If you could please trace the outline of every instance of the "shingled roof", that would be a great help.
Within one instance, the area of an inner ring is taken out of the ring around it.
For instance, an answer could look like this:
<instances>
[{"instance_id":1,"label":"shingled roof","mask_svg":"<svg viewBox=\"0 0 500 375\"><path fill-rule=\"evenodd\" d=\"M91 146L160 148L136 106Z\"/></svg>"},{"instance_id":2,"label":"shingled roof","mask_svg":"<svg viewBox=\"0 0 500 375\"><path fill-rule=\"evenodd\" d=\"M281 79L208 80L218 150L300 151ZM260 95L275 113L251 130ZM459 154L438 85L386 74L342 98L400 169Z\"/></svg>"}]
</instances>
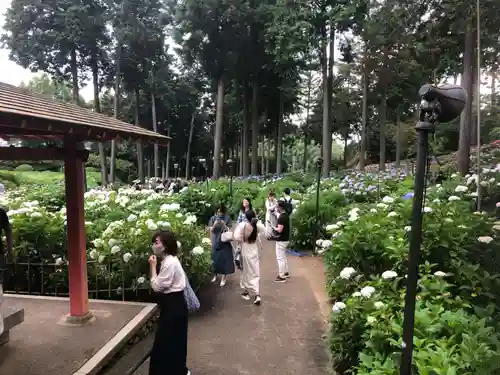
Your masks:
<instances>
[{"instance_id":1,"label":"shingled roof","mask_svg":"<svg viewBox=\"0 0 500 375\"><path fill-rule=\"evenodd\" d=\"M81 141L105 141L118 138L136 140L141 139L166 144L170 138L164 135L116 119L73 104L60 102L44 95L34 93L27 89L21 88L0 82L0 138L38 138L60 139L69 135Z\"/></svg>"}]
</instances>

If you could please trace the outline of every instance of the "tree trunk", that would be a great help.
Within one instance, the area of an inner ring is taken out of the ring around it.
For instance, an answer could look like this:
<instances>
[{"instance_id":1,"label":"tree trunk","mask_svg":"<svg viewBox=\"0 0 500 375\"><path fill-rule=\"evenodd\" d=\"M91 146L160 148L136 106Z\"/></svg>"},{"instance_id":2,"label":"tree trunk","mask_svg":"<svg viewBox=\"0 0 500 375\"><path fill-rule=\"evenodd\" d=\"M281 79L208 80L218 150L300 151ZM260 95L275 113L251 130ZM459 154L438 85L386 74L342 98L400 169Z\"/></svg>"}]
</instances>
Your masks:
<instances>
[{"instance_id":1,"label":"tree trunk","mask_svg":"<svg viewBox=\"0 0 500 375\"><path fill-rule=\"evenodd\" d=\"M186 156L186 160L185 179L187 180L189 179L190 171L191 151L191 146L194 129L195 120L196 112L196 107L195 107L191 118L189 134L188 141Z\"/></svg>"},{"instance_id":2,"label":"tree trunk","mask_svg":"<svg viewBox=\"0 0 500 375\"><path fill-rule=\"evenodd\" d=\"M472 86L472 108L470 126L470 132L471 130L470 139L470 146L477 146L478 142L477 135L477 101L481 99L477 95L477 87L480 83L478 78L477 63L475 57L473 60L473 71L472 77L473 81ZM476 56L476 50L473 55Z\"/></svg>"},{"instance_id":3,"label":"tree trunk","mask_svg":"<svg viewBox=\"0 0 500 375\"><path fill-rule=\"evenodd\" d=\"M306 120L304 132L303 137L304 137L304 141L303 164L303 168L305 174L307 171L307 165L308 151L307 149L309 145L309 141L308 137L309 133L310 109L311 103L311 97L312 75L312 70L309 70L308 75L308 82L307 97L306 116Z\"/></svg>"},{"instance_id":4,"label":"tree trunk","mask_svg":"<svg viewBox=\"0 0 500 375\"><path fill-rule=\"evenodd\" d=\"M401 141L402 143L401 134L400 113L400 111L399 106L396 110L396 124L395 122L396 130L396 153L395 166L396 168L400 168L401 150Z\"/></svg>"},{"instance_id":5,"label":"tree trunk","mask_svg":"<svg viewBox=\"0 0 500 375\"><path fill-rule=\"evenodd\" d=\"M243 176L243 131L241 131L239 137L239 148L238 152L239 156L239 175L242 176Z\"/></svg>"},{"instance_id":6,"label":"tree trunk","mask_svg":"<svg viewBox=\"0 0 500 375\"><path fill-rule=\"evenodd\" d=\"M260 153L261 161L260 166L261 174L264 175L265 173L265 138L266 137L262 136L260 144Z\"/></svg>"},{"instance_id":7,"label":"tree trunk","mask_svg":"<svg viewBox=\"0 0 500 375\"><path fill-rule=\"evenodd\" d=\"M171 163L171 144L170 141L167 147L166 162L165 170L166 168L166 180L167 178L168 180L171 167L170 165ZM170 121L169 121L167 129L167 136L171 137L171 126L172 128Z\"/></svg>"},{"instance_id":8,"label":"tree trunk","mask_svg":"<svg viewBox=\"0 0 500 375\"><path fill-rule=\"evenodd\" d=\"M100 105L99 91L100 91L99 83L98 70L97 60L94 53L94 55L91 62L92 66L93 92L94 96L94 106L95 112L99 113L101 112ZM98 147L100 160L101 170L101 185L105 187L108 183L107 160L104 144L103 142L98 142Z\"/></svg>"},{"instance_id":9,"label":"tree trunk","mask_svg":"<svg viewBox=\"0 0 500 375\"><path fill-rule=\"evenodd\" d=\"M224 99L224 82L223 77L219 77L217 84L217 96L216 100L217 104L216 113L216 121L214 139L214 148L213 171L213 175L214 179L220 179L220 170L221 166L220 159L223 131L223 121Z\"/></svg>"},{"instance_id":10,"label":"tree trunk","mask_svg":"<svg viewBox=\"0 0 500 375\"><path fill-rule=\"evenodd\" d=\"M114 84L114 105L113 114L114 118L118 118L119 109L120 103L120 94L121 72L121 63L122 47L120 42L117 48L117 50L115 79ZM116 141L114 138L111 142L110 168L109 177L110 182L113 183L115 182L116 170L116 160L117 148Z\"/></svg>"},{"instance_id":11,"label":"tree trunk","mask_svg":"<svg viewBox=\"0 0 500 375\"><path fill-rule=\"evenodd\" d=\"M281 174L283 170L282 164L283 144L283 127L284 105L284 93L282 89L280 89L279 98L279 111L278 124L276 144L276 173Z\"/></svg>"},{"instance_id":12,"label":"tree trunk","mask_svg":"<svg viewBox=\"0 0 500 375\"><path fill-rule=\"evenodd\" d=\"M458 167L459 171L462 175L466 175L469 171L470 159L470 124L472 116L473 86L472 78L473 76L474 40L472 22L472 18L467 21L465 36L465 44L463 60L464 71L462 77L462 87L464 87L468 94L468 99L466 103L460 119L459 149L457 154L458 160Z\"/></svg>"},{"instance_id":13,"label":"tree trunk","mask_svg":"<svg viewBox=\"0 0 500 375\"><path fill-rule=\"evenodd\" d=\"M245 81L243 84L243 125L241 139L241 166L242 164L241 172L242 176L249 176L249 163L248 156L249 144L248 140L249 126L249 104L248 87Z\"/></svg>"},{"instance_id":14,"label":"tree trunk","mask_svg":"<svg viewBox=\"0 0 500 375\"><path fill-rule=\"evenodd\" d=\"M365 46L364 60L365 59L363 68L362 79L363 80L362 85L363 92L362 95L362 124L360 145L359 166L360 170L364 171L366 162L366 146L367 130L368 108L368 84L369 86L368 77L367 64L368 52Z\"/></svg>"},{"instance_id":15,"label":"tree trunk","mask_svg":"<svg viewBox=\"0 0 500 375\"><path fill-rule=\"evenodd\" d=\"M152 176L151 169L151 159L147 158L146 161L146 175L148 178L149 180Z\"/></svg>"},{"instance_id":16,"label":"tree trunk","mask_svg":"<svg viewBox=\"0 0 500 375\"><path fill-rule=\"evenodd\" d=\"M491 70L491 81L492 79L491 88L491 107L495 107L496 103L496 85L497 71L498 67L497 64L494 64Z\"/></svg>"},{"instance_id":17,"label":"tree trunk","mask_svg":"<svg viewBox=\"0 0 500 375\"><path fill-rule=\"evenodd\" d=\"M70 65L72 80L72 91L73 101L75 104L80 105L79 89L78 70L78 66L76 50L72 48L70 55L70 61L71 67Z\"/></svg>"},{"instance_id":18,"label":"tree trunk","mask_svg":"<svg viewBox=\"0 0 500 375\"><path fill-rule=\"evenodd\" d=\"M144 162L143 147L142 140L139 140L136 142L137 156L138 178L141 183L144 183L145 179L144 172ZM139 126L139 106L140 98L139 100L140 94L139 89L136 89L134 93L135 93L135 126Z\"/></svg>"},{"instance_id":19,"label":"tree trunk","mask_svg":"<svg viewBox=\"0 0 500 375\"><path fill-rule=\"evenodd\" d=\"M379 147L380 145L379 154L379 171L385 171L386 153L386 125L387 103L387 89L384 89L382 96L380 105L379 110L380 111L379 116L379 138L380 142Z\"/></svg>"},{"instance_id":20,"label":"tree trunk","mask_svg":"<svg viewBox=\"0 0 500 375\"><path fill-rule=\"evenodd\" d=\"M155 81L154 72L152 72L152 83L151 100L152 102L151 107L152 115L153 131L156 132L158 131L157 124L156 108L155 87ZM157 142L155 142L154 145L154 177L157 178L159 177L160 169L159 151L159 147Z\"/></svg>"},{"instance_id":21,"label":"tree trunk","mask_svg":"<svg viewBox=\"0 0 500 375\"><path fill-rule=\"evenodd\" d=\"M343 161L343 165L344 169L347 169L348 155L348 144L349 134L349 130L347 127L344 133L344 144Z\"/></svg>"},{"instance_id":22,"label":"tree trunk","mask_svg":"<svg viewBox=\"0 0 500 375\"><path fill-rule=\"evenodd\" d=\"M334 48L335 34L335 29L332 21L330 24L330 28L329 37L326 36L326 26L325 24L324 43L324 54L322 71L323 71L324 96L323 101L323 127L322 131L323 161L323 166L322 173L324 177L328 177L331 169L332 149L332 105L333 83ZM329 52L327 57L327 47Z\"/></svg>"},{"instance_id":23,"label":"tree trunk","mask_svg":"<svg viewBox=\"0 0 500 375\"><path fill-rule=\"evenodd\" d=\"M258 175L258 144L259 124L258 101L258 83L253 81L252 86L252 100L251 119L252 117L251 128L251 174L254 176Z\"/></svg>"}]
</instances>

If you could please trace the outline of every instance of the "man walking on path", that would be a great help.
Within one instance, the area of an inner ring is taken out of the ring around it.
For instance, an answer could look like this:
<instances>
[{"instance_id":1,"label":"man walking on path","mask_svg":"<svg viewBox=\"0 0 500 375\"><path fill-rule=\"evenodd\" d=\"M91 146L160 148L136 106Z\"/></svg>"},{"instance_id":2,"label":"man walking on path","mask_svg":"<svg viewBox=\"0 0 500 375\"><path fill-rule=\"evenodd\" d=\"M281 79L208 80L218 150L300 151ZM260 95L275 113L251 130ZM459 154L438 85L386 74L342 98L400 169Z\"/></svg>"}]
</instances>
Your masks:
<instances>
[{"instance_id":1,"label":"man walking on path","mask_svg":"<svg viewBox=\"0 0 500 375\"><path fill-rule=\"evenodd\" d=\"M286 210L287 203L279 200L277 209L278 211L278 215L277 226L273 228L275 234L275 244L276 258L278 266L278 277L273 281L284 283L289 276L287 256L286 252L290 241L290 218Z\"/></svg>"}]
</instances>

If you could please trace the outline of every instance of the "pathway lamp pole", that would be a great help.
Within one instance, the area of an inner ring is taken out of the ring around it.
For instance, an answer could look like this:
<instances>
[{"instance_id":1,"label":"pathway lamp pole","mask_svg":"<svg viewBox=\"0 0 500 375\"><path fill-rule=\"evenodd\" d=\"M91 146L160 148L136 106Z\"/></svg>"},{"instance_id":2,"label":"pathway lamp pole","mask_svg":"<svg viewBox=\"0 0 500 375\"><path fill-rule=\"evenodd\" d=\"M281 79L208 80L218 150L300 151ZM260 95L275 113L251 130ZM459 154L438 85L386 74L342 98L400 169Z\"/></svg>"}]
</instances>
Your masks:
<instances>
[{"instance_id":1,"label":"pathway lamp pole","mask_svg":"<svg viewBox=\"0 0 500 375\"><path fill-rule=\"evenodd\" d=\"M410 238L404 312L403 335L401 348L402 354L400 368L400 375L410 375L414 374L412 363L413 339L416 302L418 287L422 224L424 201L424 195L428 171L428 164L429 134L434 133L437 122L450 122L460 115L467 100L467 93L462 87L455 85L434 86L427 84L420 87L419 94L421 98L419 120L416 125L418 143L415 173L414 192Z\"/></svg>"}]
</instances>

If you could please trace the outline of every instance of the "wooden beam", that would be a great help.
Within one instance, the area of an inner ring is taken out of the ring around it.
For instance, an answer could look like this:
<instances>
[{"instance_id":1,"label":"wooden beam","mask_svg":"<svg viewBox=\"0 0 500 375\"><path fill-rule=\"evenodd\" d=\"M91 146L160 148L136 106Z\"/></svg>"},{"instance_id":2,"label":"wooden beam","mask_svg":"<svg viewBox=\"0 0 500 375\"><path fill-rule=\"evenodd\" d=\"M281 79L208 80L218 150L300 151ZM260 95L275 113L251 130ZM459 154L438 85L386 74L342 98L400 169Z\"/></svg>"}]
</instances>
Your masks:
<instances>
[{"instance_id":1,"label":"wooden beam","mask_svg":"<svg viewBox=\"0 0 500 375\"><path fill-rule=\"evenodd\" d=\"M55 147L41 148L17 147L0 147L0 160L6 160L41 161L64 160L64 156L69 152L64 149ZM89 151L85 150L76 150L77 158L85 161L88 159Z\"/></svg>"}]
</instances>

